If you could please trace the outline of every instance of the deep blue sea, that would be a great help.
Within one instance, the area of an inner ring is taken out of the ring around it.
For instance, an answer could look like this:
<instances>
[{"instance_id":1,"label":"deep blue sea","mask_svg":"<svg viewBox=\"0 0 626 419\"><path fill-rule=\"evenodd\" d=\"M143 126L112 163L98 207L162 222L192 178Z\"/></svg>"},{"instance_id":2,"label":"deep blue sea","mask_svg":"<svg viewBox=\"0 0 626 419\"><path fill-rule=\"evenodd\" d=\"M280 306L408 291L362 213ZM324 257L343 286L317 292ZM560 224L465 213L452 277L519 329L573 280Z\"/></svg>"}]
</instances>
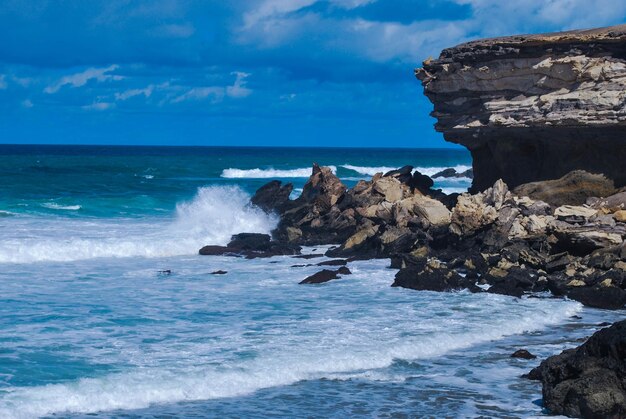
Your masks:
<instances>
[{"instance_id":1,"label":"deep blue sea","mask_svg":"<svg viewBox=\"0 0 626 419\"><path fill-rule=\"evenodd\" d=\"M291 267L302 260L285 257L254 260L196 255L203 244L226 244L233 233L271 231L278 219L248 205L249 195L271 178L294 182L296 197L308 176L313 162L331 166L347 185L377 173L409 164L428 175L451 166L462 172L472 164L465 150L150 147L0 146L0 418L90 418L389 417L529 417L542 415L539 384L519 378L539 362L509 358L520 347L544 357L577 344L597 329L600 321L614 321L620 314L585 308L576 302L545 298L516 298L487 294L418 292L390 287L395 273L387 260L351 262L352 276L317 286L297 285L303 278L319 270L315 267ZM436 186L449 192L467 189L470 179L437 181ZM215 270L226 270L227 275L210 275ZM304 250L317 253L325 249L318 247Z\"/></svg>"}]
</instances>

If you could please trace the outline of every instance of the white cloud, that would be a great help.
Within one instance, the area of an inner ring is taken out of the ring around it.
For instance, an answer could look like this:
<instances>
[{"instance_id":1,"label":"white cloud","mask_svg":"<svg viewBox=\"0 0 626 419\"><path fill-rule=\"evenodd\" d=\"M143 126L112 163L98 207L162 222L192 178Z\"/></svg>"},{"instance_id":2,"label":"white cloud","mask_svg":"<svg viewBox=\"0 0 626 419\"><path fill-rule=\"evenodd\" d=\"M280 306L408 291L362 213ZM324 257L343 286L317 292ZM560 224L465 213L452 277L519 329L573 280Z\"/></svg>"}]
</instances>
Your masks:
<instances>
[{"instance_id":1,"label":"white cloud","mask_svg":"<svg viewBox=\"0 0 626 419\"><path fill-rule=\"evenodd\" d=\"M95 102L91 104L80 107L85 110L94 111L102 111L110 109L115 107L115 103L105 102Z\"/></svg>"},{"instance_id":2,"label":"white cloud","mask_svg":"<svg viewBox=\"0 0 626 419\"><path fill-rule=\"evenodd\" d=\"M33 103L30 99L26 99L21 102L22 107L27 108L31 108L35 105Z\"/></svg>"},{"instance_id":3,"label":"white cloud","mask_svg":"<svg viewBox=\"0 0 626 419\"><path fill-rule=\"evenodd\" d=\"M6 76L3 74L1 75L0 76L0 90L8 88L7 87Z\"/></svg>"},{"instance_id":4,"label":"white cloud","mask_svg":"<svg viewBox=\"0 0 626 419\"><path fill-rule=\"evenodd\" d=\"M171 100L170 103L178 103L193 100L203 100L211 97L213 104L222 101L225 97L236 98L243 98L248 96L252 93L252 89L247 88L245 79L251 74L243 72L237 71L230 74L237 76L236 77L232 85L224 86L209 86L189 88L185 93L178 95ZM173 87L174 91L180 87Z\"/></svg>"},{"instance_id":5,"label":"white cloud","mask_svg":"<svg viewBox=\"0 0 626 419\"><path fill-rule=\"evenodd\" d=\"M124 91L120 93L119 92L115 93L115 101L124 101L129 99L133 97L142 95L146 97L146 98L150 97L156 87L152 84L142 89L131 89Z\"/></svg>"},{"instance_id":6,"label":"white cloud","mask_svg":"<svg viewBox=\"0 0 626 419\"><path fill-rule=\"evenodd\" d=\"M246 87L245 88L246 83L245 79L250 75L249 73L239 72L233 72L232 74L237 76L232 86L226 86L226 94L230 97L236 98L240 98L249 96L252 92L252 90Z\"/></svg>"},{"instance_id":7,"label":"white cloud","mask_svg":"<svg viewBox=\"0 0 626 419\"><path fill-rule=\"evenodd\" d=\"M111 80L120 80L124 78L122 76L107 74L120 67L117 65L112 65L105 68L89 68L83 72L77 73L63 77L56 82L48 86L44 89L44 92L50 94L55 93L64 86L68 85L72 87L80 87L85 85L88 81L93 80L100 82Z\"/></svg>"},{"instance_id":8,"label":"white cloud","mask_svg":"<svg viewBox=\"0 0 626 419\"><path fill-rule=\"evenodd\" d=\"M604 0L589 1L583 0L454 0L457 4L471 6L471 16L462 20L446 20L444 15L440 19L418 20L411 23L371 20L355 17L350 18L336 17L313 11L306 13L290 13L314 4L315 0L267 0L244 15L243 24L235 32L237 41L261 49L272 49L286 46L303 49L314 48L319 51L356 56L375 62L385 62L396 60L407 63L415 63L431 55L435 56L443 49L471 39L543 31L553 31L604 26L621 23L626 13L626 1ZM356 7L375 0L331 0L335 7L347 9Z\"/></svg>"},{"instance_id":9,"label":"white cloud","mask_svg":"<svg viewBox=\"0 0 626 419\"><path fill-rule=\"evenodd\" d=\"M179 103L184 101L193 100L202 100L212 96L214 102L222 100L224 96L224 87L211 86L209 87L195 87L190 89L183 94L178 96L171 101L171 103Z\"/></svg>"}]
</instances>

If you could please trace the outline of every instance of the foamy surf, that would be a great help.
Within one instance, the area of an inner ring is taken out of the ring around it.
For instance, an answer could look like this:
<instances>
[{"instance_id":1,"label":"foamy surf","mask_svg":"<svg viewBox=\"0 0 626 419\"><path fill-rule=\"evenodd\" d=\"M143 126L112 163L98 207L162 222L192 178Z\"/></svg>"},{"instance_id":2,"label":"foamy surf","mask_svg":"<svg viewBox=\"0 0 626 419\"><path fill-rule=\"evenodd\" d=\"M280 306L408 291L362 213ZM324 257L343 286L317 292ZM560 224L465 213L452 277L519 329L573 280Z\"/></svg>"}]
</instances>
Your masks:
<instances>
[{"instance_id":1,"label":"foamy surf","mask_svg":"<svg viewBox=\"0 0 626 419\"><path fill-rule=\"evenodd\" d=\"M221 178L238 179L242 179L246 178L253 179L276 178L308 178L312 174L312 169L310 168L284 169L272 169L274 168L262 169L258 168L252 169L244 169L232 168L224 169L221 174ZM329 166L335 174L337 170L336 166Z\"/></svg>"},{"instance_id":2,"label":"foamy surf","mask_svg":"<svg viewBox=\"0 0 626 419\"><path fill-rule=\"evenodd\" d=\"M23 217L11 219L11 232L0 239L0 263L27 263L49 261L64 262L106 257L112 258L139 257L149 258L196 254L199 248L207 244L225 245L232 235L242 232L269 233L277 223L276 218L249 204L249 195L238 187L226 187L210 186L199 189L193 200L178 204L174 218L154 218L145 220L125 219L97 219L93 220L61 219L50 219L42 217ZM60 206L51 203L50 208L75 211L81 206Z\"/></svg>"},{"instance_id":3,"label":"foamy surf","mask_svg":"<svg viewBox=\"0 0 626 419\"><path fill-rule=\"evenodd\" d=\"M283 386L306 380L363 378L369 374L375 377L398 360L415 361L441 357L455 351L466 351L479 344L517 334L541 330L560 323L581 310L579 303L532 300L523 300L513 305L509 297L491 295L469 296L477 299L476 304L460 301L451 293L442 303L436 298L432 309L445 310L446 301L477 315L474 322L466 322L462 328L454 319L431 317L428 326L415 327L413 317L423 313L402 312L396 316L380 307L376 313L390 316L386 327L379 322L384 319L368 317L374 324L369 328L369 321L342 316L335 318L324 318L334 311L324 304L320 306L322 317L311 319L293 333L306 333L301 336L291 334L287 323L275 332L272 339L259 341L255 346L259 356L252 360L234 359L218 365L193 352L194 347L185 347L187 366L168 365L140 368L95 378L85 378L70 382L41 386L5 388L0 397L0 417L23 419L52 414L77 413L85 414L120 409L126 410L146 408L152 405L225 398L249 394L261 389ZM501 314L495 317L488 314L493 311ZM324 338L315 337L322 331ZM373 274L365 269L364 275Z\"/></svg>"},{"instance_id":4,"label":"foamy surf","mask_svg":"<svg viewBox=\"0 0 626 419\"><path fill-rule=\"evenodd\" d=\"M341 167L358 173L363 175L372 176L378 173L383 173L398 169L398 167L380 166L358 166L346 164L341 166ZM453 166L422 167L415 167L414 170L426 175L432 176L443 170L450 168L456 169L457 173L461 173L471 169L471 166L463 165L457 165ZM470 181L468 178L462 178Z\"/></svg>"}]
</instances>

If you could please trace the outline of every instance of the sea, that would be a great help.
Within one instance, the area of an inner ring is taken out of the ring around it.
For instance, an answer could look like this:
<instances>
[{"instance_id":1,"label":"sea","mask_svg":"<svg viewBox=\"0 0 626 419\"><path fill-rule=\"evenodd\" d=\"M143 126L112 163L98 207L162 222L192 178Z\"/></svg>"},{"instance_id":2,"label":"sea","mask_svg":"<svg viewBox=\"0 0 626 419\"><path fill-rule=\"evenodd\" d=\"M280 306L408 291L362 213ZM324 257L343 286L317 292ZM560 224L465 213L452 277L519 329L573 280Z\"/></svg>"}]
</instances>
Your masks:
<instances>
[{"instance_id":1,"label":"sea","mask_svg":"<svg viewBox=\"0 0 626 419\"><path fill-rule=\"evenodd\" d=\"M604 323L614 321L624 313L585 308L577 302L551 298L517 298L487 294L421 292L390 287L396 271L389 268L389 259L349 262L353 274L318 286L297 284L320 269L288 256L252 260L198 255L199 248L208 244L224 245L237 232L270 233L279 219L248 204L251 193L273 178L294 183L294 199L302 190L314 162L330 167L346 185L407 164L428 175L450 167L462 172L472 165L468 152L456 149L252 148L0 145L0 418L291 418L538 417L546 414L541 403L541 385L520 377L547 356L578 345ZM471 183L470 178L437 179L434 186L448 192L464 192ZM509 356L522 347L539 356L534 360L520 360ZM328 246L305 248L304 253L323 253Z\"/></svg>"}]
</instances>

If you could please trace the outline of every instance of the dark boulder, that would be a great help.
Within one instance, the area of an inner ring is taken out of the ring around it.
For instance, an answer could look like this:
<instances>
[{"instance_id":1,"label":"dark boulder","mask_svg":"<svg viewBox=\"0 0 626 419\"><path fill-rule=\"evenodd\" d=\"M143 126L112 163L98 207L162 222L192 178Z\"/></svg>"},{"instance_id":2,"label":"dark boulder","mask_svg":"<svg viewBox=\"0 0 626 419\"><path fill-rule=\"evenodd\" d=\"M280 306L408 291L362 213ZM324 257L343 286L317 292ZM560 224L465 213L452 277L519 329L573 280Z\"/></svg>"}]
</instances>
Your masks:
<instances>
[{"instance_id":1,"label":"dark boulder","mask_svg":"<svg viewBox=\"0 0 626 419\"><path fill-rule=\"evenodd\" d=\"M348 263L346 259L334 259L332 260L325 261L317 263L317 266L344 266Z\"/></svg>"},{"instance_id":2,"label":"dark boulder","mask_svg":"<svg viewBox=\"0 0 626 419\"><path fill-rule=\"evenodd\" d=\"M413 166L407 165L398 169L390 171L384 174L383 177L393 177L397 179L401 182L407 184L411 183L412 176Z\"/></svg>"},{"instance_id":3,"label":"dark boulder","mask_svg":"<svg viewBox=\"0 0 626 419\"><path fill-rule=\"evenodd\" d=\"M521 349L516 351L510 356L513 358L527 359L528 360L537 358L536 355L535 355L524 349Z\"/></svg>"},{"instance_id":4,"label":"dark boulder","mask_svg":"<svg viewBox=\"0 0 626 419\"><path fill-rule=\"evenodd\" d=\"M283 255L298 255L302 249L299 246L287 243L272 241L269 235L257 233L242 233L232 236L231 241L227 246L219 246L211 245L205 246L199 250L199 255L230 256L242 256L249 259L263 257L269 257Z\"/></svg>"},{"instance_id":5,"label":"dark boulder","mask_svg":"<svg viewBox=\"0 0 626 419\"><path fill-rule=\"evenodd\" d=\"M293 190L293 186L290 182L283 186L281 181L273 180L257 190L255 194L251 199L251 203L257 206L267 212L282 212L290 205L290 195Z\"/></svg>"},{"instance_id":6,"label":"dark boulder","mask_svg":"<svg viewBox=\"0 0 626 419\"><path fill-rule=\"evenodd\" d=\"M567 350L544 361L526 376L531 379L540 380L543 386L543 403L550 413L582 418L626 418L626 321L620 321L609 327L596 332L583 344L577 348Z\"/></svg>"},{"instance_id":7,"label":"dark boulder","mask_svg":"<svg viewBox=\"0 0 626 419\"><path fill-rule=\"evenodd\" d=\"M423 291L434 291L443 292L466 289L469 289L474 292L480 291L471 280L464 278L454 271L444 267L434 268L427 266L423 268L415 265L410 265L402 269L396 274L392 287L400 287Z\"/></svg>"},{"instance_id":8,"label":"dark boulder","mask_svg":"<svg viewBox=\"0 0 626 419\"><path fill-rule=\"evenodd\" d=\"M414 171L412 179L410 183L411 188L415 189L425 195L429 194L434 184L433 180L428 176L423 174L418 171Z\"/></svg>"},{"instance_id":9,"label":"dark boulder","mask_svg":"<svg viewBox=\"0 0 626 419\"><path fill-rule=\"evenodd\" d=\"M315 284L324 283L336 279L340 278L340 275L350 275L351 271L345 266L335 270L331 270L325 269L314 274L302 280L299 284Z\"/></svg>"},{"instance_id":10,"label":"dark boulder","mask_svg":"<svg viewBox=\"0 0 626 419\"><path fill-rule=\"evenodd\" d=\"M626 304L626 291L615 286L609 286L598 285L591 287L575 287L567 292L567 296L572 299L580 302L586 306L597 308L610 309L622 309Z\"/></svg>"},{"instance_id":11,"label":"dark boulder","mask_svg":"<svg viewBox=\"0 0 626 419\"><path fill-rule=\"evenodd\" d=\"M452 178L459 177L459 173L453 168L447 168L443 170L438 172L433 175L432 176L433 179L442 178Z\"/></svg>"}]
</instances>

